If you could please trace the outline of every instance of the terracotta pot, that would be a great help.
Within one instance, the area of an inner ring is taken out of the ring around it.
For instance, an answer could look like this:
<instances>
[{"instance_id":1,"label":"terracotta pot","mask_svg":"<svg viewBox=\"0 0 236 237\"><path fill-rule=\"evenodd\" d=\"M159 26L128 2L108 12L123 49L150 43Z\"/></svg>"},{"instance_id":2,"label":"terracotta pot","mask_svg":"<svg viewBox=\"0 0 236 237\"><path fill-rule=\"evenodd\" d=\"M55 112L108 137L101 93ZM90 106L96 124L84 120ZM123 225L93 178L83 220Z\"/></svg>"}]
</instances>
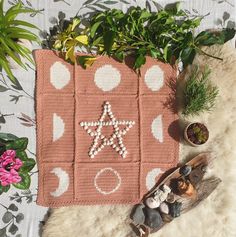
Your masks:
<instances>
[{"instance_id":1,"label":"terracotta pot","mask_svg":"<svg viewBox=\"0 0 236 237\"><path fill-rule=\"evenodd\" d=\"M194 122L189 124L188 124L185 129L184 132L184 137L187 142L191 145L195 147L196 147L206 144L207 140L208 142L209 136L209 132L207 128L204 124L198 122ZM195 123L200 124L202 124L206 129L208 133L206 142L201 144L196 144L189 139L187 132L189 128L192 124L197 124Z\"/></svg>"}]
</instances>

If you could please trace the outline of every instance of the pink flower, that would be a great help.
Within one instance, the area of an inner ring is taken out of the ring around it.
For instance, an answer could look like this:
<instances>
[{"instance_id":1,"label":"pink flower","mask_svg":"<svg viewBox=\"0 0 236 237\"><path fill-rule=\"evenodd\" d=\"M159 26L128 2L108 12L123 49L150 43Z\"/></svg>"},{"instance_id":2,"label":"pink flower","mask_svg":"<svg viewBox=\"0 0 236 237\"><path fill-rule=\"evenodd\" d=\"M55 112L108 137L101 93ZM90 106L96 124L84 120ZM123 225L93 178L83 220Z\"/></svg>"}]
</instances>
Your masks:
<instances>
[{"instance_id":1,"label":"pink flower","mask_svg":"<svg viewBox=\"0 0 236 237\"><path fill-rule=\"evenodd\" d=\"M18 158L16 158L16 151L12 150L7 150L1 155L0 160L0 181L2 186L6 186L13 183L19 183L21 180L21 178L17 172L23 164L21 160Z\"/></svg>"}]
</instances>

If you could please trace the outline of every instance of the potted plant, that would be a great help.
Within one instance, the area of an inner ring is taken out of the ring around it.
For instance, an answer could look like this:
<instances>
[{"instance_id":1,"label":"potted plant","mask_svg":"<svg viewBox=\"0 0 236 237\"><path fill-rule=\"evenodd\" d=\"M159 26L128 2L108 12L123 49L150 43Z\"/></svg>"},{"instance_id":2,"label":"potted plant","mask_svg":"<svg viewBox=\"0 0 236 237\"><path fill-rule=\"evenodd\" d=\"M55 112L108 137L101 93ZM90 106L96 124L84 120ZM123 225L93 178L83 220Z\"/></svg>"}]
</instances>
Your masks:
<instances>
[{"instance_id":1,"label":"potted plant","mask_svg":"<svg viewBox=\"0 0 236 237\"><path fill-rule=\"evenodd\" d=\"M27 68L23 59L33 64L35 64L31 56L31 50L27 47L27 43L29 46L29 42L38 42L38 38L36 34L32 33L31 29L38 29L37 27L30 23L16 18L22 14L26 13L30 14L40 12L33 9L25 6L20 0L6 11L4 11L4 0L0 0L0 70L4 69L8 76L11 81L16 85L16 81L11 69L11 67L15 68L17 64L18 65L26 70ZM12 65L14 61L14 65L10 66Z\"/></svg>"},{"instance_id":2,"label":"potted plant","mask_svg":"<svg viewBox=\"0 0 236 237\"><path fill-rule=\"evenodd\" d=\"M193 122L195 123L191 123L185 128L184 135L185 140L191 145L194 146L199 146L204 144L208 141L209 137L209 132L207 128L204 124L197 122Z\"/></svg>"}]
</instances>

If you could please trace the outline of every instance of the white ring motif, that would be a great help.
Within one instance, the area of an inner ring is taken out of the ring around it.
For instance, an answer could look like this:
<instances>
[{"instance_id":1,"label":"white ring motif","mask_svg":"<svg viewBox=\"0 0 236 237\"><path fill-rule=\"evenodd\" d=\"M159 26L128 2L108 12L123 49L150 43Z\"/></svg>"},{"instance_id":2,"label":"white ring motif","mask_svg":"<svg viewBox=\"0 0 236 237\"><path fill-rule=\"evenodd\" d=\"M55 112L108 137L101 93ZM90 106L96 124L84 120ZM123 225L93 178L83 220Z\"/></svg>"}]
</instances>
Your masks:
<instances>
[{"instance_id":1,"label":"white ring motif","mask_svg":"<svg viewBox=\"0 0 236 237\"><path fill-rule=\"evenodd\" d=\"M119 188L121 184L121 178L118 172L112 168L110 167L106 167L108 168L104 168L99 171L96 175L94 179L94 185L98 192L99 192L104 195L108 195L113 193L117 191ZM115 188L110 191L105 191L100 188L97 184L97 180L100 175L106 171L110 171L114 173L118 180L118 182Z\"/></svg>"}]
</instances>

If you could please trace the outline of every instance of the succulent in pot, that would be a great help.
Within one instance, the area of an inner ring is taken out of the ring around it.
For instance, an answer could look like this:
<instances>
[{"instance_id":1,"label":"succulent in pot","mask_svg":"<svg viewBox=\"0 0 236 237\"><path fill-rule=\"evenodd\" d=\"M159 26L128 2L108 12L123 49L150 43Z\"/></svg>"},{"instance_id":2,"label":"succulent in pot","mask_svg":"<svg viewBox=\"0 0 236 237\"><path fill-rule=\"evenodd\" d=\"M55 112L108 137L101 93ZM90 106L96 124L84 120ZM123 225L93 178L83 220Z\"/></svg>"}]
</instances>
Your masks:
<instances>
[{"instance_id":1,"label":"succulent in pot","mask_svg":"<svg viewBox=\"0 0 236 237\"><path fill-rule=\"evenodd\" d=\"M207 128L204 124L197 122L193 122L195 123L190 123L185 129L184 133L184 137L187 142L193 146L199 146L204 144L208 141L209 137L209 132Z\"/></svg>"},{"instance_id":2,"label":"succulent in pot","mask_svg":"<svg viewBox=\"0 0 236 237\"><path fill-rule=\"evenodd\" d=\"M14 5L8 9L9 10L4 11L4 0L0 0L0 72L3 68L7 74L10 80L16 85L16 81L11 69L16 67L18 65L23 68L27 70L27 66L25 65L26 61L33 64L34 62L31 56L31 50L28 46L30 42L39 42L37 35L32 32L32 29L39 29L34 25L25 21L17 19L21 14L27 14L36 13L40 11L25 6L20 0Z\"/></svg>"}]
</instances>

